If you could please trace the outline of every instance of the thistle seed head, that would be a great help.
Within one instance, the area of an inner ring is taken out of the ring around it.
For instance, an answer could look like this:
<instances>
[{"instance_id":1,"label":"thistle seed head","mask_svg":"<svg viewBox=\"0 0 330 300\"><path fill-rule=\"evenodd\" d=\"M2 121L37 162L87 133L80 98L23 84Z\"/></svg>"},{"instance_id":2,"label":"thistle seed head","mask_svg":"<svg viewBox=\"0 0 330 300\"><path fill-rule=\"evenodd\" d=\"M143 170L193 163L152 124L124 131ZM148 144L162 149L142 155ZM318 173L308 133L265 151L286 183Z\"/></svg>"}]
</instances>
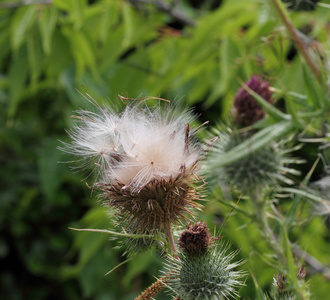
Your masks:
<instances>
[{"instance_id":1,"label":"thistle seed head","mask_svg":"<svg viewBox=\"0 0 330 300\"><path fill-rule=\"evenodd\" d=\"M193 215L192 208L198 209L200 205L195 202L198 198L198 193L190 184L193 178L186 178L182 173L181 177L171 178L155 179L139 190L134 192L119 182L113 185L103 184L98 184L103 193L103 197L108 205L117 209L119 218L128 230L133 233L139 233L154 234L163 231L169 224L178 224L179 221L186 219L186 214Z\"/></svg>"},{"instance_id":2,"label":"thistle seed head","mask_svg":"<svg viewBox=\"0 0 330 300\"><path fill-rule=\"evenodd\" d=\"M261 119L265 116L265 112L262 108L256 101L253 96L249 94L250 93L243 88L240 88L237 93L234 100L234 106L236 109L236 123L243 127L248 126L253 124ZM258 94L268 102L272 103L272 92L270 91L270 87L267 81L262 81L260 76L253 75L249 81L246 84L248 87Z\"/></svg>"},{"instance_id":3,"label":"thistle seed head","mask_svg":"<svg viewBox=\"0 0 330 300\"><path fill-rule=\"evenodd\" d=\"M134 103L127 105L123 112L118 114L108 107L99 107L97 112L78 111L79 124L69 132L72 142L71 144L65 144L64 151L71 153L79 157L79 161L84 168L92 163L97 169L98 176L95 186L102 191L103 198L108 205L117 209L119 216L129 233L143 233L152 234L170 226L191 213L191 208L199 208L195 201L198 196L192 184L197 178L196 174L202 154L201 148L195 139L189 125L194 119L189 111L180 111L169 103L167 107L158 106L154 109L149 108L144 101L134 101Z\"/></svg>"}]
</instances>

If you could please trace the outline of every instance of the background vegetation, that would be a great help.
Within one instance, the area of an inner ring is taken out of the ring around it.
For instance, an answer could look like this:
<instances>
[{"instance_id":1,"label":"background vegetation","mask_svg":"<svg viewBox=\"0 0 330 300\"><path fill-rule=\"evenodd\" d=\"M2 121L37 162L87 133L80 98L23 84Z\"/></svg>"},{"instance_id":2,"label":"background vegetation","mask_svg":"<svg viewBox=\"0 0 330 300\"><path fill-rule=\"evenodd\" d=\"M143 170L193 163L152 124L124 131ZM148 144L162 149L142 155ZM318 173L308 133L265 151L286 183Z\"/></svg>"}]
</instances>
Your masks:
<instances>
[{"instance_id":1,"label":"background vegetation","mask_svg":"<svg viewBox=\"0 0 330 300\"><path fill-rule=\"evenodd\" d=\"M57 163L73 159L58 151L59 140L67 140L65 129L72 127L71 113L79 108L88 108L89 104L75 89L89 92L98 102L118 106L122 105L117 94L133 98L151 96L173 99L195 108L201 123L209 119L211 126L228 120L235 95L239 87L254 74L264 76L275 89L276 107L291 116L295 124L290 133L296 134L296 140L313 138L314 143L306 143L298 154L307 161L301 168L303 179L317 159L327 133L329 105L328 91L330 11L326 6L330 1L325 0L312 11L288 11L292 22L299 29L310 54L321 71L320 84L302 58L270 1L250 0L159 1L127 0L73 0L33 1L0 1L0 141L1 183L0 208L0 299L131 299L152 282L161 267L161 260L150 251L104 277L105 273L124 260L120 251L113 248L116 244L100 233L72 232L67 227L112 229L105 208L99 206L96 198L83 183L87 180L83 175L71 172L67 164ZM300 246L319 261L324 268L313 274L313 267L308 274L310 288L314 299L325 299L329 293L329 276L325 265L330 263L329 250L330 245L329 220L321 216L312 216L312 205L303 197L298 198L293 194L281 203L283 212L289 211L294 202L297 207L293 212L302 218L290 227L289 235L292 241L299 240ZM275 270L264 261L261 254L269 254L270 250L260 237L256 225L238 212L231 215L223 230L224 237L233 243L233 249L241 249L239 257L248 260L242 267L250 273L241 294L241 298L256 299L257 290L253 281L264 291L270 288ZM219 188L209 187L203 217L211 226L220 226L230 209L219 201L224 198ZM324 176L324 164L319 161L310 181L318 180ZM283 120L269 118L261 127L266 128ZM242 200L241 210L249 210L248 204ZM328 154L323 150L323 162L328 160Z\"/></svg>"}]
</instances>

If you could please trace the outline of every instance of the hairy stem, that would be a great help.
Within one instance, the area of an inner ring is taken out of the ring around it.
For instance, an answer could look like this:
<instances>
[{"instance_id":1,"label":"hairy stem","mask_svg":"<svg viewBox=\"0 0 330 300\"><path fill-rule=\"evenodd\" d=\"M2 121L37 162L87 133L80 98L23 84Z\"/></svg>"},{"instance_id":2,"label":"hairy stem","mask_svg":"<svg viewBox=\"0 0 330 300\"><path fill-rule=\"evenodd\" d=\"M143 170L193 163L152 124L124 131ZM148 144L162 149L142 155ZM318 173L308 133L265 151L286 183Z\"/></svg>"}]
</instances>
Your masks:
<instances>
[{"instance_id":1,"label":"hairy stem","mask_svg":"<svg viewBox=\"0 0 330 300\"><path fill-rule=\"evenodd\" d=\"M256 216L257 225L261 233L261 234L265 239L268 245L276 254L281 263L285 266L286 262L284 255L278 242L278 240L274 233L270 227L267 219L265 201L262 200L264 199L259 199L259 194L260 193L256 192L250 196L252 201L254 205Z\"/></svg>"},{"instance_id":2,"label":"hairy stem","mask_svg":"<svg viewBox=\"0 0 330 300\"><path fill-rule=\"evenodd\" d=\"M291 21L287 12L281 0L270 0L277 11L284 24L297 48L304 58L304 59L309 66L311 70L320 84L322 84L322 78L320 69L318 67L310 55L307 49L305 44L299 35L298 31L294 26Z\"/></svg>"},{"instance_id":3,"label":"hairy stem","mask_svg":"<svg viewBox=\"0 0 330 300\"><path fill-rule=\"evenodd\" d=\"M159 279L150 286L137 297L136 296L135 300L147 300L151 299L161 291L164 287L168 277L165 275Z\"/></svg>"},{"instance_id":4,"label":"hairy stem","mask_svg":"<svg viewBox=\"0 0 330 300\"><path fill-rule=\"evenodd\" d=\"M175 243L173 237L171 226L170 224L165 224L165 234L168 241L170 245L172 252L177 259L177 251Z\"/></svg>"}]
</instances>

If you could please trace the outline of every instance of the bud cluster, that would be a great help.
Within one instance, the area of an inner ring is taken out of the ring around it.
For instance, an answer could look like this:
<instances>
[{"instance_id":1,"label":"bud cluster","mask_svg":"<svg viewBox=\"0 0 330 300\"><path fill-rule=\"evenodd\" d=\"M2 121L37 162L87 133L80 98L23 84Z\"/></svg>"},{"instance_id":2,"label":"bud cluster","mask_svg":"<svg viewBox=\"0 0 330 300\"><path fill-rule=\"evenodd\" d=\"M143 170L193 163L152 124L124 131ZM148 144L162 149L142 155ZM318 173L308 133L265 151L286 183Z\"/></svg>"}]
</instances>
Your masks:
<instances>
[{"instance_id":1,"label":"bud cluster","mask_svg":"<svg viewBox=\"0 0 330 300\"><path fill-rule=\"evenodd\" d=\"M291 290L287 279L285 275L278 273L274 278L274 289L272 293L271 297L267 296L266 299L283 300L292 300L297 299L295 293ZM299 269L297 273L297 279L303 284L307 273L304 264L302 264Z\"/></svg>"}]
</instances>

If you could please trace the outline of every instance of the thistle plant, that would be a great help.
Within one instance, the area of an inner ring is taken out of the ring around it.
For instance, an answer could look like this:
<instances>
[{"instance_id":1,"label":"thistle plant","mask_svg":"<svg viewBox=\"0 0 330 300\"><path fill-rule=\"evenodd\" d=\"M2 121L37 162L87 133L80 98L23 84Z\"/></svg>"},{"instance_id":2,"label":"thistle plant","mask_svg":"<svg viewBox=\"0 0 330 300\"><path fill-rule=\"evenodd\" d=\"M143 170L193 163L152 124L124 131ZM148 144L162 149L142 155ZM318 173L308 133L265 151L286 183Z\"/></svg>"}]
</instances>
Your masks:
<instances>
[{"instance_id":1,"label":"thistle plant","mask_svg":"<svg viewBox=\"0 0 330 300\"><path fill-rule=\"evenodd\" d=\"M269 216L277 220L279 227L284 226L280 231L285 232L285 219L277 210L274 204L278 201L276 197L286 186L295 184L295 177L301 173L291 166L305 162L301 159L292 157L292 153L300 148L300 145L290 146L290 136L259 146L255 148L253 142L254 137L260 134L256 123L267 116L266 111L258 103L265 103L272 105L273 101L271 90L267 82L261 80L259 76L253 76L237 93L233 102L236 109L236 116L235 121L226 126L222 125L214 129L215 134L219 136L218 140L215 142L208 158L208 172L214 172L217 176L211 175L222 185L227 186L249 201L252 212L251 216L245 211L245 215L250 217L252 222L256 223L262 237L267 243L279 265L278 270L287 272L288 268L292 269L291 260L288 253L292 254L289 243L283 248L283 239L288 243L288 237L278 237L278 230L273 229L269 220ZM241 146L245 145L245 155L240 159L225 162L222 166L216 167L222 159ZM295 279L292 294L304 298L308 293L303 289L299 290L299 282ZM280 285L282 277L278 277L276 282ZM278 297L276 299L291 299ZM259 96L263 100L257 99ZM285 292L279 294L283 296Z\"/></svg>"},{"instance_id":2,"label":"thistle plant","mask_svg":"<svg viewBox=\"0 0 330 300\"><path fill-rule=\"evenodd\" d=\"M182 225L200 206L196 201L201 199L195 183L200 180L197 172L200 167L200 162L205 154L195 137L196 130L192 131L189 124L195 119L189 110L182 111L167 102L167 107L162 107L160 102L156 108L149 107L145 101L134 101L126 105L122 113L116 113L108 107L102 107L96 104L97 111L93 112L78 110L76 118L79 122L69 133L72 143L64 143L63 150L76 156L82 168L93 167L96 172L96 181L91 188L100 191L103 203L116 213L116 223L120 229L119 233L103 230L83 229L87 231L106 232L121 239L120 245L126 247L126 253L131 260L137 253L155 247L168 259L168 274L145 290L137 299L150 299L167 285L178 296L183 299L226 299L231 295L237 295L235 288L241 285L239 279L243 275L238 271L233 271L240 263L230 263L236 252L227 254L228 247L218 243L211 246L216 239L210 237L206 224L198 222L193 226L189 223L179 239L179 247L182 251L178 254L177 246L173 236L173 227ZM195 281L188 285L194 273Z\"/></svg>"}]
</instances>

